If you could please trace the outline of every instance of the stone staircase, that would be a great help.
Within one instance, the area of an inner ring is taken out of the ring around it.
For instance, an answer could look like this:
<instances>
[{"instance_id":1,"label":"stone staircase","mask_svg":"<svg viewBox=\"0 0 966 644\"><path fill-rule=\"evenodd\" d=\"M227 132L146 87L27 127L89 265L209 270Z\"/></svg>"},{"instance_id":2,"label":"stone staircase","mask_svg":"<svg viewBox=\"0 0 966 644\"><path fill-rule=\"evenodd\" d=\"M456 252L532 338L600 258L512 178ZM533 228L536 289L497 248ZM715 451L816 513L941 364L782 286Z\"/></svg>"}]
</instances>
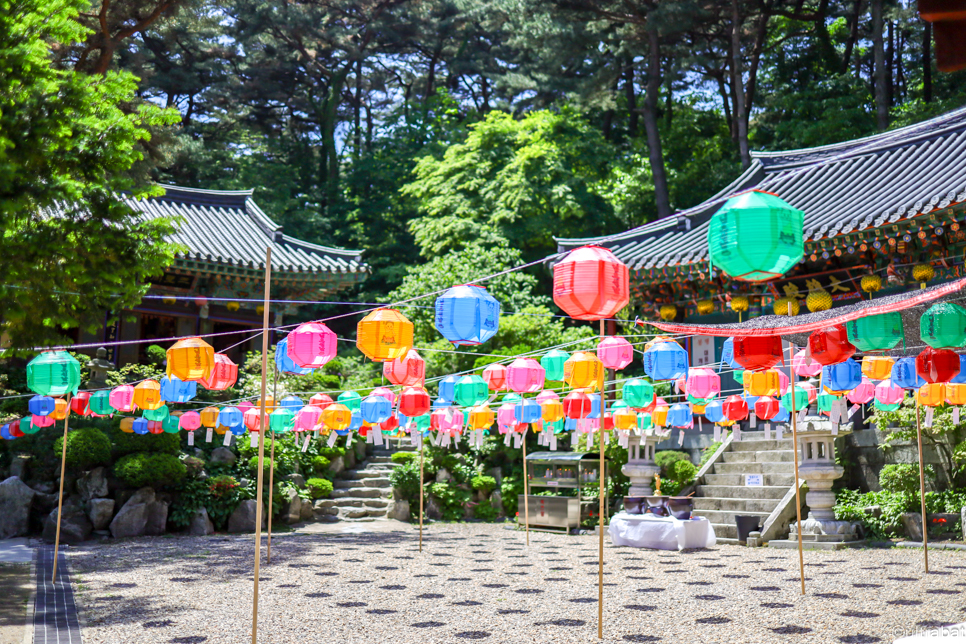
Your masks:
<instances>
[{"instance_id":1,"label":"stone staircase","mask_svg":"<svg viewBox=\"0 0 966 644\"><path fill-rule=\"evenodd\" d=\"M785 432L782 442L775 440L776 433L773 429L771 440L764 440L764 431L743 431L739 442L732 441L704 475L700 484L695 485L694 514L705 517L711 522L719 543L737 543L737 530L735 522L735 515L759 516L761 526L783 500L794 484L793 445L790 432ZM762 474L763 486L745 486L745 474Z\"/></svg>"},{"instance_id":2,"label":"stone staircase","mask_svg":"<svg viewBox=\"0 0 966 644\"><path fill-rule=\"evenodd\" d=\"M391 462L391 455L398 451L410 451L415 449L405 444L393 444L388 442L381 447L376 448L372 455L356 468L343 472L338 480L334 481L334 488L330 498L333 503L331 507L338 510L337 519L349 521L369 521L386 518L389 506L392 501L392 489L389 477L391 470L399 465Z\"/></svg>"}]
</instances>

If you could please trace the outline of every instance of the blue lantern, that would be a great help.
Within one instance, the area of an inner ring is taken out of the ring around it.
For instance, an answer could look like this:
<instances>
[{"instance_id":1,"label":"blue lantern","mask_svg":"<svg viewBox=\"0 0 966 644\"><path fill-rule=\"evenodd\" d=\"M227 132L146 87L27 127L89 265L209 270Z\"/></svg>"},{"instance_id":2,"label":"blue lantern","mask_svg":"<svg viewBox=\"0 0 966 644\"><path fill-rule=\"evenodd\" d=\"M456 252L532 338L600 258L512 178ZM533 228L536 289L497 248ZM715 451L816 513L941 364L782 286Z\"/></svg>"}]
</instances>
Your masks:
<instances>
[{"instance_id":1,"label":"blue lantern","mask_svg":"<svg viewBox=\"0 0 966 644\"><path fill-rule=\"evenodd\" d=\"M160 382L160 395L162 400L166 402L181 403L188 402L196 396L197 383L193 381L183 381L175 376L164 376Z\"/></svg>"},{"instance_id":2,"label":"blue lantern","mask_svg":"<svg viewBox=\"0 0 966 644\"><path fill-rule=\"evenodd\" d=\"M950 380L951 383L958 384L966 384L966 354L959 354L960 364L960 372L955 377Z\"/></svg>"},{"instance_id":3,"label":"blue lantern","mask_svg":"<svg viewBox=\"0 0 966 644\"><path fill-rule=\"evenodd\" d=\"M463 285L450 288L435 301L435 327L448 341L456 345L476 345L484 343L498 332L501 304L483 288L475 285Z\"/></svg>"},{"instance_id":4,"label":"blue lantern","mask_svg":"<svg viewBox=\"0 0 966 644\"><path fill-rule=\"evenodd\" d=\"M577 419L565 418L564 421L564 431L576 431L578 423Z\"/></svg>"},{"instance_id":5,"label":"blue lantern","mask_svg":"<svg viewBox=\"0 0 966 644\"><path fill-rule=\"evenodd\" d=\"M277 343L275 353L275 363L278 370L283 373L295 375L307 375L314 371L310 368L303 368L299 366L289 357L287 347L287 338Z\"/></svg>"},{"instance_id":6,"label":"blue lantern","mask_svg":"<svg viewBox=\"0 0 966 644\"><path fill-rule=\"evenodd\" d=\"M243 424L229 428L230 433L237 437L244 435L246 431L246 428L244 424Z\"/></svg>"},{"instance_id":7,"label":"blue lantern","mask_svg":"<svg viewBox=\"0 0 966 644\"><path fill-rule=\"evenodd\" d=\"M777 413L770 420L770 422L779 423L785 423L789 422L790 418L790 413L788 409L783 406L784 405L779 404L779 409Z\"/></svg>"},{"instance_id":8,"label":"blue lantern","mask_svg":"<svg viewBox=\"0 0 966 644\"><path fill-rule=\"evenodd\" d=\"M392 414L392 405L388 399L378 395L371 395L362 400L360 409L362 419L371 424L378 424L386 421Z\"/></svg>"},{"instance_id":9,"label":"blue lantern","mask_svg":"<svg viewBox=\"0 0 966 644\"><path fill-rule=\"evenodd\" d=\"M335 431L339 435L346 435L352 431L357 431L362 428L364 420L361 413L361 409L357 410L353 410L350 419L350 425L345 429Z\"/></svg>"},{"instance_id":10,"label":"blue lantern","mask_svg":"<svg viewBox=\"0 0 966 644\"><path fill-rule=\"evenodd\" d=\"M517 423L535 423L542 419L542 406L534 400L530 399L526 399L515 405L514 409L514 413Z\"/></svg>"},{"instance_id":11,"label":"blue lantern","mask_svg":"<svg viewBox=\"0 0 966 644\"><path fill-rule=\"evenodd\" d=\"M28 402L28 408L31 414L38 416L47 416L55 411L56 403L54 398L46 396L33 396Z\"/></svg>"},{"instance_id":12,"label":"blue lantern","mask_svg":"<svg viewBox=\"0 0 966 644\"><path fill-rule=\"evenodd\" d=\"M598 394L588 394L592 404L590 413L585 418L592 419L599 419L601 416L601 396Z\"/></svg>"},{"instance_id":13,"label":"blue lantern","mask_svg":"<svg viewBox=\"0 0 966 644\"><path fill-rule=\"evenodd\" d=\"M301 410L304 406L304 402L299 397L292 395L288 395L279 402L279 406L284 409L287 409L293 412L293 414Z\"/></svg>"},{"instance_id":14,"label":"blue lantern","mask_svg":"<svg viewBox=\"0 0 966 644\"><path fill-rule=\"evenodd\" d=\"M893 384L904 389L910 390L915 389L917 390L925 384L925 380L919 376L916 370L915 359L914 357L899 358L893 366L891 374L891 380Z\"/></svg>"},{"instance_id":15,"label":"blue lantern","mask_svg":"<svg viewBox=\"0 0 966 644\"><path fill-rule=\"evenodd\" d=\"M668 426L676 428L682 428L691 427L693 420L692 411L690 405L685 403L676 403L671 406L667 413L666 421Z\"/></svg>"},{"instance_id":16,"label":"blue lantern","mask_svg":"<svg viewBox=\"0 0 966 644\"><path fill-rule=\"evenodd\" d=\"M9 423L0 426L0 437L6 440L13 440L14 436L9 433L9 429L10 427Z\"/></svg>"},{"instance_id":17,"label":"blue lantern","mask_svg":"<svg viewBox=\"0 0 966 644\"><path fill-rule=\"evenodd\" d=\"M452 406L453 402L448 400L446 400L440 397L433 401L432 405L432 409L435 410L440 409L444 409Z\"/></svg>"},{"instance_id":18,"label":"blue lantern","mask_svg":"<svg viewBox=\"0 0 966 644\"><path fill-rule=\"evenodd\" d=\"M455 375L450 375L441 380L438 385L438 391L439 399L447 401L451 403L455 402L455 392L456 384L460 381L460 377Z\"/></svg>"},{"instance_id":19,"label":"blue lantern","mask_svg":"<svg viewBox=\"0 0 966 644\"><path fill-rule=\"evenodd\" d=\"M135 418L132 427L133 433L141 435L147 434L149 432L148 427L148 420L142 417L143 418Z\"/></svg>"},{"instance_id":20,"label":"blue lantern","mask_svg":"<svg viewBox=\"0 0 966 644\"><path fill-rule=\"evenodd\" d=\"M822 380L824 385L833 391L849 391L860 385L862 381L862 374L860 365L853 358L849 358L843 362L837 364L824 366L822 370Z\"/></svg>"},{"instance_id":21,"label":"blue lantern","mask_svg":"<svg viewBox=\"0 0 966 644\"><path fill-rule=\"evenodd\" d=\"M718 423L724 421L725 417L723 411L723 403L719 400L714 400L714 401L707 403L704 408L705 409L704 414L707 420L713 423Z\"/></svg>"},{"instance_id":22,"label":"blue lantern","mask_svg":"<svg viewBox=\"0 0 966 644\"><path fill-rule=\"evenodd\" d=\"M687 352L675 342L667 341L654 344L644 353L643 362L645 372L652 380L673 380L686 375L689 367Z\"/></svg>"},{"instance_id":23,"label":"blue lantern","mask_svg":"<svg viewBox=\"0 0 966 644\"><path fill-rule=\"evenodd\" d=\"M761 396L755 396L748 394L742 394L741 398L745 401L750 411L753 411L755 404Z\"/></svg>"},{"instance_id":24,"label":"blue lantern","mask_svg":"<svg viewBox=\"0 0 966 644\"><path fill-rule=\"evenodd\" d=\"M731 369L741 369L741 365L734 360L733 338L728 337L723 343L721 357L718 370L720 372L726 366Z\"/></svg>"},{"instance_id":25,"label":"blue lantern","mask_svg":"<svg viewBox=\"0 0 966 644\"><path fill-rule=\"evenodd\" d=\"M220 410L217 419L218 424L231 429L243 426L243 413L237 407L229 406Z\"/></svg>"}]
</instances>

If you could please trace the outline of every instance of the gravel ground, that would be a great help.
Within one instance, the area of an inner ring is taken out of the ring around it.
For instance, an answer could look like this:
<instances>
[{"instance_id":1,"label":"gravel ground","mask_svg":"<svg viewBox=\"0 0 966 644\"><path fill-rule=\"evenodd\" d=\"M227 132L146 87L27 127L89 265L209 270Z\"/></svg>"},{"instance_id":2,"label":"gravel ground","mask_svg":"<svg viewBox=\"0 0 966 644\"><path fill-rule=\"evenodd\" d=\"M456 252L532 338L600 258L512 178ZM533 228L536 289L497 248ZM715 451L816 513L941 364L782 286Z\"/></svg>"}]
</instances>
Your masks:
<instances>
[{"instance_id":1,"label":"gravel ground","mask_svg":"<svg viewBox=\"0 0 966 644\"><path fill-rule=\"evenodd\" d=\"M437 524L426 527L423 553L418 553L415 529L403 523L398 530L352 534L290 534L273 537L273 562L261 568L258 642L312 644L320 642L392 642L396 644L461 641L583 643L597 639L597 537L532 533L528 549L523 534L492 524ZM869 549L832 552L806 552L807 596L800 596L797 551L727 546L678 553L612 547L605 541L604 641L729 643L803 642L842 643L887 642L918 630L966 620L966 552L930 552L931 574L923 574L921 552L901 549ZM251 640L253 539L218 535L211 537L144 538L76 547L69 551L87 643L126 643L239 644Z\"/></svg>"}]
</instances>

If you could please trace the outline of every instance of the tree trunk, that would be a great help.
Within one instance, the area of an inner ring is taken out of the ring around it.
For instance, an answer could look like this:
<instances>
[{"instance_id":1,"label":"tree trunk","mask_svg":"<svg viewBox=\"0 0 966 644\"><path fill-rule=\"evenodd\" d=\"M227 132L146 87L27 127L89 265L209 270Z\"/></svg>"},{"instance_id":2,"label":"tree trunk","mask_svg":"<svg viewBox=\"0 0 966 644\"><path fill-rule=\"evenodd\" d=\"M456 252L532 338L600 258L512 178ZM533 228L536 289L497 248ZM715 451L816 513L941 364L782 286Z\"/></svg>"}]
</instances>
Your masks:
<instances>
[{"instance_id":1,"label":"tree trunk","mask_svg":"<svg viewBox=\"0 0 966 644\"><path fill-rule=\"evenodd\" d=\"M363 68L361 60L357 62L355 78L356 83L353 110L354 114L353 147L354 159L360 158L362 151L361 115L362 107L362 76Z\"/></svg>"},{"instance_id":2,"label":"tree trunk","mask_svg":"<svg viewBox=\"0 0 966 644\"><path fill-rule=\"evenodd\" d=\"M666 172L657 118L657 105L661 84L661 76L660 37L654 30L648 30L649 50L647 80L643 112L643 118L649 153L649 159L655 191L655 197L658 216L663 217L670 216L672 212L670 206Z\"/></svg>"},{"instance_id":3,"label":"tree trunk","mask_svg":"<svg viewBox=\"0 0 966 644\"><path fill-rule=\"evenodd\" d=\"M734 117L736 121L739 153L743 168L749 168L751 161L748 139L748 124L745 101L745 96L741 62L741 29L742 21L739 10L738 0L732 0L732 72L735 102L735 111Z\"/></svg>"},{"instance_id":4,"label":"tree trunk","mask_svg":"<svg viewBox=\"0 0 966 644\"><path fill-rule=\"evenodd\" d=\"M886 58L886 78L887 100L890 107L894 104L895 90L895 38L894 21L889 20L887 24L887 47L885 56Z\"/></svg>"},{"instance_id":5,"label":"tree trunk","mask_svg":"<svg viewBox=\"0 0 966 644\"><path fill-rule=\"evenodd\" d=\"M350 66L346 66L332 75L327 93L322 105L319 124L323 161L324 174L323 178L324 210L329 214L338 200L339 190L339 164L335 133L338 123L338 107Z\"/></svg>"},{"instance_id":6,"label":"tree trunk","mask_svg":"<svg viewBox=\"0 0 966 644\"><path fill-rule=\"evenodd\" d=\"M860 17L862 13L863 0L855 0L854 6L855 6L854 12L850 19L850 31L845 48L845 52L843 56L841 69L843 74L848 71L852 58L855 44L858 38Z\"/></svg>"},{"instance_id":7,"label":"tree trunk","mask_svg":"<svg viewBox=\"0 0 966 644\"><path fill-rule=\"evenodd\" d=\"M931 23L925 21L923 30L922 49L922 63L923 67L922 71L923 77L923 98L924 102L928 103L932 101L933 86L932 79L932 59L931 50L932 30Z\"/></svg>"},{"instance_id":8,"label":"tree trunk","mask_svg":"<svg viewBox=\"0 0 966 644\"><path fill-rule=\"evenodd\" d=\"M888 127L889 117L889 104L887 90L885 55L883 37L883 0L871 0L873 52L873 79L877 121L877 128L882 131Z\"/></svg>"},{"instance_id":9,"label":"tree trunk","mask_svg":"<svg viewBox=\"0 0 966 644\"><path fill-rule=\"evenodd\" d=\"M638 114L635 87L634 86L634 70L633 61L628 61L625 66L624 81L624 85L625 99L627 103L628 119L628 137L632 139L637 137L638 133Z\"/></svg>"}]
</instances>

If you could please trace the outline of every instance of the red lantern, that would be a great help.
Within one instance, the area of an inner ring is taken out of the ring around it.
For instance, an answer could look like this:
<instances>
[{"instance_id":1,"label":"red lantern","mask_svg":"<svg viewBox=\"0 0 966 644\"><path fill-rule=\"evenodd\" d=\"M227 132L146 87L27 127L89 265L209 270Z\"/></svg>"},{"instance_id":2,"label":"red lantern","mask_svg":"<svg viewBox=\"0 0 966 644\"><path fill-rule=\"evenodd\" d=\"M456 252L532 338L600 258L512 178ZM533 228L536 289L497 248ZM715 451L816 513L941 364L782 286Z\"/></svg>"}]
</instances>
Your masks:
<instances>
[{"instance_id":1,"label":"red lantern","mask_svg":"<svg viewBox=\"0 0 966 644\"><path fill-rule=\"evenodd\" d=\"M642 411L649 414L653 414L656 409L660 407L668 408L669 406L667 402L661 397L655 396L650 404L641 409Z\"/></svg>"},{"instance_id":2,"label":"red lantern","mask_svg":"<svg viewBox=\"0 0 966 644\"><path fill-rule=\"evenodd\" d=\"M611 317L627 305L629 301L629 269L610 250L596 246L585 246L572 251L553 268L553 301L572 318L583 320L597 320Z\"/></svg>"},{"instance_id":3,"label":"red lantern","mask_svg":"<svg viewBox=\"0 0 966 644\"><path fill-rule=\"evenodd\" d=\"M384 431L393 431L398 428L398 417L392 414L387 420L383 421L380 425L380 429Z\"/></svg>"},{"instance_id":4,"label":"red lantern","mask_svg":"<svg viewBox=\"0 0 966 644\"><path fill-rule=\"evenodd\" d=\"M261 416L262 412L260 407L253 407L244 412L243 417L243 421L246 427L249 431L254 433L260 431L261 423Z\"/></svg>"},{"instance_id":5,"label":"red lantern","mask_svg":"<svg viewBox=\"0 0 966 644\"><path fill-rule=\"evenodd\" d=\"M925 348L916 358L916 372L928 383L943 383L948 382L960 373L960 363L959 356L950 349L941 349Z\"/></svg>"},{"instance_id":6,"label":"red lantern","mask_svg":"<svg viewBox=\"0 0 966 644\"><path fill-rule=\"evenodd\" d=\"M385 362L383 368L383 375L393 384L404 386L413 386L421 384L425 378L425 360L414 350L409 350L405 356L394 360Z\"/></svg>"},{"instance_id":7,"label":"red lantern","mask_svg":"<svg viewBox=\"0 0 966 644\"><path fill-rule=\"evenodd\" d=\"M565 397L563 403L564 413L567 418L574 419L581 419L585 418L591 413L592 407L592 402L589 396L581 392L572 392Z\"/></svg>"},{"instance_id":8,"label":"red lantern","mask_svg":"<svg viewBox=\"0 0 966 644\"><path fill-rule=\"evenodd\" d=\"M842 363L853 355L857 349L849 341L844 325L837 325L811 333L808 342L812 359L824 366Z\"/></svg>"},{"instance_id":9,"label":"red lantern","mask_svg":"<svg viewBox=\"0 0 966 644\"><path fill-rule=\"evenodd\" d=\"M148 421L148 429L149 433L154 434L159 434L163 433L163 426L161 421Z\"/></svg>"},{"instance_id":10,"label":"red lantern","mask_svg":"<svg viewBox=\"0 0 966 644\"><path fill-rule=\"evenodd\" d=\"M70 400L70 407L73 413L83 416L88 416L92 415L89 405L90 393L88 392L80 391Z\"/></svg>"},{"instance_id":11,"label":"red lantern","mask_svg":"<svg viewBox=\"0 0 966 644\"><path fill-rule=\"evenodd\" d=\"M201 381L202 386L206 389L211 390L224 390L233 386L237 380L238 372L238 367L226 354L216 353L214 356L214 363L208 378Z\"/></svg>"},{"instance_id":12,"label":"red lantern","mask_svg":"<svg viewBox=\"0 0 966 644\"><path fill-rule=\"evenodd\" d=\"M334 403L333 399L326 394L320 393L312 396L309 401L309 405L316 407L323 410L330 405Z\"/></svg>"},{"instance_id":13,"label":"red lantern","mask_svg":"<svg viewBox=\"0 0 966 644\"><path fill-rule=\"evenodd\" d=\"M400 397L399 412L410 418L415 418L424 415L429 411L431 404L431 400L429 395L425 389L414 387L408 387L402 391Z\"/></svg>"},{"instance_id":14,"label":"red lantern","mask_svg":"<svg viewBox=\"0 0 966 644\"><path fill-rule=\"evenodd\" d=\"M722 406L723 413L726 418L733 421L739 421L745 419L748 414L748 407L746 402L741 396L733 395L726 399Z\"/></svg>"},{"instance_id":15,"label":"red lantern","mask_svg":"<svg viewBox=\"0 0 966 644\"><path fill-rule=\"evenodd\" d=\"M507 390L507 367L500 364L491 364L483 370L482 377L489 387L490 391L500 391Z\"/></svg>"},{"instance_id":16,"label":"red lantern","mask_svg":"<svg viewBox=\"0 0 966 644\"><path fill-rule=\"evenodd\" d=\"M781 338L777 336L752 336L750 337L737 337L733 339L734 360L746 370L758 371L770 369L782 361L783 352Z\"/></svg>"},{"instance_id":17,"label":"red lantern","mask_svg":"<svg viewBox=\"0 0 966 644\"><path fill-rule=\"evenodd\" d=\"M614 427L614 421L613 414L609 413L605 413L600 421L604 431L613 431Z\"/></svg>"},{"instance_id":18,"label":"red lantern","mask_svg":"<svg viewBox=\"0 0 966 644\"><path fill-rule=\"evenodd\" d=\"M763 420L769 420L777 415L779 411L779 401L770 396L761 396L755 403L755 413L757 417Z\"/></svg>"}]
</instances>

